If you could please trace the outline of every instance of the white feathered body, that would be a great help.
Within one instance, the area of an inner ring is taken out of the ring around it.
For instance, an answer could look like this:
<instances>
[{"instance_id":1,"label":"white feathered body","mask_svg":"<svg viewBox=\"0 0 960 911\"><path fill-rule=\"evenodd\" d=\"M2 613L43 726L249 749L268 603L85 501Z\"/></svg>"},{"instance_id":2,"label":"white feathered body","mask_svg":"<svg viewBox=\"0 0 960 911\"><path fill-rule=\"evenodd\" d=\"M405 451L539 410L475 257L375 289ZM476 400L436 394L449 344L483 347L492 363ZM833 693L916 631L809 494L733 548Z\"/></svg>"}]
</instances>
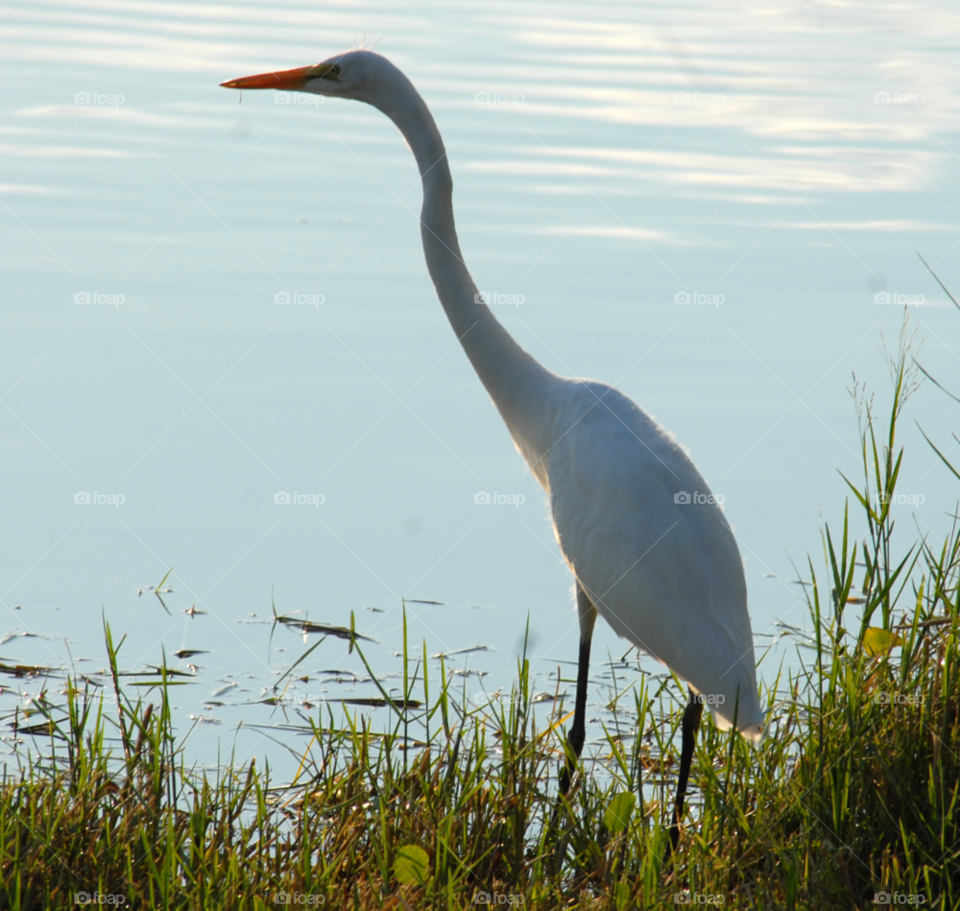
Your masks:
<instances>
[{"instance_id":1,"label":"white feathered body","mask_svg":"<svg viewBox=\"0 0 960 911\"><path fill-rule=\"evenodd\" d=\"M753 644L742 561L729 523L690 458L667 431L618 390L597 381L560 379L550 390L549 407L552 423L549 451L534 470L548 491L557 538L566 561L601 615L618 634L667 665L704 697L721 729L730 727L737 706L737 728L754 738L762 733L763 714L757 696Z\"/></svg>"}]
</instances>

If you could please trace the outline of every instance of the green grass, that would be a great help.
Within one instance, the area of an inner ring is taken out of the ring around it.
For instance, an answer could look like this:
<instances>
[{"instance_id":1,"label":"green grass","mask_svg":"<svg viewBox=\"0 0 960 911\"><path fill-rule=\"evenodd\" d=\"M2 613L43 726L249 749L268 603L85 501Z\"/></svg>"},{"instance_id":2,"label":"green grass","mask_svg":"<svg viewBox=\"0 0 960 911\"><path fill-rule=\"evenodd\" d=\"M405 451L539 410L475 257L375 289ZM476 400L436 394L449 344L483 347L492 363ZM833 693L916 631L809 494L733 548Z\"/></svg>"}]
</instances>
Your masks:
<instances>
[{"instance_id":1,"label":"green grass","mask_svg":"<svg viewBox=\"0 0 960 911\"><path fill-rule=\"evenodd\" d=\"M960 658L957 602L960 536L956 522L938 546L896 528L890 509L902 463L896 428L915 383L907 340L901 335L890 406L882 420L861 388L857 390L864 471L836 525L823 528L823 569L811 562L805 575L811 626L796 642L801 668L771 681L769 734L758 747L716 729L706 716L698 740L684 830L672 866L664 861L682 693L679 681L646 679L621 698L616 720L628 719L633 731L612 727L597 765L585 769L561 810L555 814L564 718L535 714L526 662L520 664L512 698L482 709L468 704L442 666L437 680L405 644L404 699L386 699L390 721L383 730L320 713L295 783L280 787L256 764L203 773L187 766L169 716L173 677L133 697L120 686L115 642L105 631L115 698L104 700L79 679L70 682L64 707L40 699L29 720L36 747L0 783L0 860L3 908L71 908L77 891L123 896L127 908L278 908L277 893L314 897L298 907L357 908L476 908L482 892L501 908L673 908L686 892L744 909L867 908L878 891L924 897L925 908L960 909Z\"/></svg>"}]
</instances>

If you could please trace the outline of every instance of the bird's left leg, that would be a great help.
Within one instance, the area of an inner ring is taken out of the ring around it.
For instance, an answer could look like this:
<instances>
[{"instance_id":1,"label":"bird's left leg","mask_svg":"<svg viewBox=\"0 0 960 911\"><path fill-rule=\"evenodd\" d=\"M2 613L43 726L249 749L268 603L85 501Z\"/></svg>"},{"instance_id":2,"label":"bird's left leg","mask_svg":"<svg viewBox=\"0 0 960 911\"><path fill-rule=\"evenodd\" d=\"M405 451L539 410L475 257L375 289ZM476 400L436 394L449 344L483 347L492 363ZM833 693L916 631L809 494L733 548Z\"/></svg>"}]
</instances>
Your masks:
<instances>
[{"instance_id":1,"label":"bird's left leg","mask_svg":"<svg viewBox=\"0 0 960 911\"><path fill-rule=\"evenodd\" d=\"M673 821L670 831L670 847L668 851L668 856L674 852L679 842L679 827L683 812L685 794L688 782L697 731L702 717L703 705L699 697L690 689L690 699L684 711L682 722L682 748L676 798L675 799Z\"/></svg>"},{"instance_id":2,"label":"bird's left leg","mask_svg":"<svg viewBox=\"0 0 960 911\"><path fill-rule=\"evenodd\" d=\"M567 740L566 763L560 777L560 794L565 795L569 789L573 773L582 751L585 740L585 720L592 635L597 615L596 608L577 579L576 584L576 593L580 630L580 644L574 718Z\"/></svg>"}]
</instances>

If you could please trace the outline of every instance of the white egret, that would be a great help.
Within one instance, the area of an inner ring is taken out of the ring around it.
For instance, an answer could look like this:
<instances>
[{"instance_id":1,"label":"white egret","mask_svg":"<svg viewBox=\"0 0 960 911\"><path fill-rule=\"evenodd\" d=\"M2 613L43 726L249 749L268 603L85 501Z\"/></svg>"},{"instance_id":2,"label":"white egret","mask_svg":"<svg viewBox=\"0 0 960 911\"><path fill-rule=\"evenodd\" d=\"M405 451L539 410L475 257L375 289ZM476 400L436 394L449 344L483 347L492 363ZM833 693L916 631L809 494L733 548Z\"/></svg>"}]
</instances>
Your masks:
<instances>
[{"instance_id":1,"label":"white egret","mask_svg":"<svg viewBox=\"0 0 960 911\"><path fill-rule=\"evenodd\" d=\"M227 88L297 91L365 102L379 109L395 123L414 154L422 180L421 236L428 270L449 321L532 473L549 497L558 544L574 577L580 632L579 662L574 717L560 788L565 793L583 747L591 640L598 612L618 634L665 664L692 687L684 715L681 764L670 844L676 845L696 731L705 702L722 730L735 726L754 740L762 736L764 717L757 693L753 642L742 561L731 528L709 488L687 454L667 431L621 392L599 381L556 376L520 347L484 303L462 258L454 223L451 176L443 141L428 107L407 77L383 55L356 49L311 66L236 79L221 84Z\"/></svg>"}]
</instances>

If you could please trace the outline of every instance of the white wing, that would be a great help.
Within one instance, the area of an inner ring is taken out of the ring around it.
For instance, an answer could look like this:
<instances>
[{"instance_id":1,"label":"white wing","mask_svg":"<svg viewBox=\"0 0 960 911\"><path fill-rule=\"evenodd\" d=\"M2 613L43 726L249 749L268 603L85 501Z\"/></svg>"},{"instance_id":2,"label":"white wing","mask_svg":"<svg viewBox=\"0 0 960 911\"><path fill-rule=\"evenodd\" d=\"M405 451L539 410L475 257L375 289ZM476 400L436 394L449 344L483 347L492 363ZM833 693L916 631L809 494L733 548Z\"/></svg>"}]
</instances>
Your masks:
<instances>
[{"instance_id":1,"label":"white wing","mask_svg":"<svg viewBox=\"0 0 960 911\"><path fill-rule=\"evenodd\" d=\"M600 613L617 633L664 663L702 694L722 729L731 726L737 704L737 727L753 737L761 734L763 717L757 694L753 645L742 562L730 525L690 458L664 429L615 388L595 381L574 380L556 385L552 403L553 432L547 467L554 524L563 554Z\"/></svg>"}]
</instances>

